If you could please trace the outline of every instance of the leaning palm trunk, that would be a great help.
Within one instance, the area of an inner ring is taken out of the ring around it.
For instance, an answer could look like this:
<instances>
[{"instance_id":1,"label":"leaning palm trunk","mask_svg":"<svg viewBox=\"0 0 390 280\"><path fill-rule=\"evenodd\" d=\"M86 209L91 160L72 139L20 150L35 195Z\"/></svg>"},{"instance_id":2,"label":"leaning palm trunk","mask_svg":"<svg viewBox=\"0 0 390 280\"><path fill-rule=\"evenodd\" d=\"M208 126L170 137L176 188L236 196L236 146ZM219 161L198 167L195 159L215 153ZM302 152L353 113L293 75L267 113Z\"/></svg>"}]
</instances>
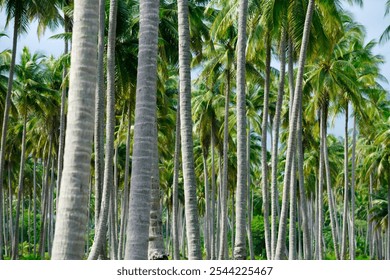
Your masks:
<instances>
[{"instance_id":1,"label":"leaning palm trunk","mask_svg":"<svg viewBox=\"0 0 390 280\"><path fill-rule=\"evenodd\" d=\"M10 67L9 72L8 85L7 92L5 100L4 109L4 114L3 118L1 139L0 154L0 190L4 189L3 188L4 169L5 155L6 137L8 128L9 112L11 105L11 97L13 85L14 71L16 58L17 46L17 42L19 27L20 14L18 12L18 8L14 18L13 42L12 49L12 54ZM2 208L3 210L2 203L3 199L2 196L2 192L0 191L0 229L4 228L3 227L3 217ZM0 260L4 259L3 258L3 238L0 233Z\"/></svg>"},{"instance_id":2,"label":"leaning palm trunk","mask_svg":"<svg viewBox=\"0 0 390 280\"><path fill-rule=\"evenodd\" d=\"M109 30L108 39L107 62L107 107L106 130L106 143L105 160L103 190L100 212L98 222L96 229L94 244L88 257L88 259L97 259L99 255L105 239L107 230L107 223L110 201L110 195L114 195L111 189L114 185L113 178L113 165L115 118L115 48L116 28L117 0L111 0L110 3ZM112 202L112 212L115 206ZM114 223L113 219L110 220Z\"/></svg>"},{"instance_id":3,"label":"leaning palm trunk","mask_svg":"<svg viewBox=\"0 0 390 280\"><path fill-rule=\"evenodd\" d=\"M134 141L133 148L129 213L125 254L125 259L139 259L146 260L148 256L149 222L150 212L151 176L150 164L153 160L153 146L156 140L154 131L156 119L156 95L157 73L157 53L159 12L159 1L147 0L140 1L140 27L137 80L136 93L136 102L134 132ZM136 223L138 226L129 226Z\"/></svg>"},{"instance_id":4,"label":"leaning palm trunk","mask_svg":"<svg viewBox=\"0 0 390 280\"><path fill-rule=\"evenodd\" d=\"M246 95L245 91L246 81L245 77L246 53L246 28L248 4L248 0L241 0L239 7L238 37L237 48L237 175L236 218L236 230L234 246L234 259L238 259L245 260L247 256L246 243L246 230L247 186L247 174L248 170L247 165L247 149L246 116Z\"/></svg>"},{"instance_id":5,"label":"leaning palm trunk","mask_svg":"<svg viewBox=\"0 0 390 280\"><path fill-rule=\"evenodd\" d=\"M24 171L25 159L26 145L27 113L24 114L23 121L22 146L21 150L20 169L19 173L18 196L16 211L15 225L15 229L14 234L12 245L12 259L14 260L18 259L18 255L19 235L18 236L19 230L19 226L20 208L22 201L24 185Z\"/></svg>"},{"instance_id":6,"label":"leaning palm trunk","mask_svg":"<svg viewBox=\"0 0 390 280\"><path fill-rule=\"evenodd\" d=\"M288 203L288 195L290 183L291 169L293 159L296 146L296 141L297 123L299 112L299 108L301 101L303 79L304 67L306 59L306 55L310 32L311 20L314 8L315 0L309 0L303 32L303 36L298 67L298 70L292 110L289 130L289 134L287 146L286 163L284 175L284 181L282 203L282 207L279 226L277 246L276 248L275 259L281 259L284 250L286 234L287 213Z\"/></svg>"},{"instance_id":7,"label":"leaning palm trunk","mask_svg":"<svg viewBox=\"0 0 390 280\"><path fill-rule=\"evenodd\" d=\"M180 91L180 104L181 132L182 154L183 173L184 183L185 209L187 229L188 253L189 259L201 259L199 226L198 215L196 189L196 184L194 168L192 131L191 106L191 72L190 65L191 61L190 44L189 16L188 11L188 0L178 0L178 21L179 43L179 61Z\"/></svg>"},{"instance_id":8,"label":"leaning palm trunk","mask_svg":"<svg viewBox=\"0 0 390 280\"><path fill-rule=\"evenodd\" d=\"M65 141L64 164L63 175L61 184L62 188L59 204L52 254L52 259L81 259L84 253L85 234L87 225L87 207L90 171L91 148L93 135L95 86L96 87L97 27L98 14L96 8L98 0L76 0L74 6L74 22L72 40L72 51L68 109L67 132Z\"/></svg>"}]
</instances>

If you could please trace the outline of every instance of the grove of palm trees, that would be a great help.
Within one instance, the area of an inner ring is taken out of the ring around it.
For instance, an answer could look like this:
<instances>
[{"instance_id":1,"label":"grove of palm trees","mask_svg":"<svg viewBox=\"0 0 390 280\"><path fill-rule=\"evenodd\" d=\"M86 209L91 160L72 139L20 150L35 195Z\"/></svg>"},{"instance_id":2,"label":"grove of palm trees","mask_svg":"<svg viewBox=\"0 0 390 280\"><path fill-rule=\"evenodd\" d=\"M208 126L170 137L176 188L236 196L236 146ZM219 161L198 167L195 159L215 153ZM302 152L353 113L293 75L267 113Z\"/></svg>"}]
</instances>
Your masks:
<instances>
[{"instance_id":1,"label":"grove of palm trees","mask_svg":"<svg viewBox=\"0 0 390 280\"><path fill-rule=\"evenodd\" d=\"M383 20L382 36L369 42L364 28L345 7L370 5L372 1L354 0L160 0L0 0L0 10L6 17L0 33L0 259L21 259L200 260L253 259L272 260L390 260L390 113L389 74L381 71L386 59L374 50L380 44L387 44L390 34L390 25ZM48 53L31 51L28 46L17 47L21 36L29 32L41 37L48 29L55 33L53 40L62 41L64 52L57 58ZM390 0L383 1L383 17L390 12ZM7 38L12 39L12 48L7 50L1 42ZM335 121L344 128L337 136L333 128Z\"/></svg>"}]
</instances>

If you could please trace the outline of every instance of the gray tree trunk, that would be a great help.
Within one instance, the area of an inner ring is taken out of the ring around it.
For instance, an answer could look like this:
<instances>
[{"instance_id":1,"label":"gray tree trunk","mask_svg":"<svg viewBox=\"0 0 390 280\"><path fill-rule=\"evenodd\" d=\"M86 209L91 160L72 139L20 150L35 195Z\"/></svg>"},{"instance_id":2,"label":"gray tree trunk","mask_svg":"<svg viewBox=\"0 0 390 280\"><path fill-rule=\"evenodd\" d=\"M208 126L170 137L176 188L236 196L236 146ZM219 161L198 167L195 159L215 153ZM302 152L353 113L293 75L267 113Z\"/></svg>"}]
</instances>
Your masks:
<instances>
[{"instance_id":1,"label":"gray tree trunk","mask_svg":"<svg viewBox=\"0 0 390 280\"><path fill-rule=\"evenodd\" d=\"M251 171L250 162L250 133L251 129L249 120L247 119L248 124L247 135L247 212L248 221L247 226L247 232L248 244L250 255L250 259L253 260L255 259L253 243L252 231L251 224L252 226L253 207L252 202L253 193L251 196L251 187L250 189L251 182L250 169Z\"/></svg>"},{"instance_id":2,"label":"gray tree trunk","mask_svg":"<svg viewBox=\"0 0 390 280\"><path fill-rule=\"evenodd\" d=\"M134 141L133 148L129 213L125 254L125 259L137 259L146 260L148 256L149 222L150 214L151 180L151 164L153 160L153 147L155 140L154 133L156 118L157 54L159 11L159 1L151 0L144 0L140 2L140 27L137 80L135 117L134 132ZM138 226L129 226L136 224Z\"/></svg>"},{"instance_id":3,"label":"gray tree trunk","mask_svg":"<svg viewBox=\"0 0 390 280\"><path fill-rule=\"evenodd\" d=\"M19 24L20 15L17 11L14 17L14 23L13 38L12 53L11 62L9 72L8 84L4 107L4 114L3 118L1 139L0 154L0 189L3 189L4 168L5 156L6 139L8 128L9 115L9 111L11 106L11 97L13 85L14 71L16 58L17 48L17 41L19 28L18 24ZM0 192L0 229L4 228L3 227L2 202L2 192ZM4 259L3 258L3 239L0 233L0 260ZM18 11L18 9L15 10Z\"/></svg>"},{"instance_id":4,"label":"gray tree trunk","mask_svg":"<svg viewBox=\"0 0 390 280\"><path fill-rule=\"evenodd\" d=\"M210 218L209 220L210 212L210 208L209 191L210 193L209 186L209 182L207 166L207 161L208 151L203 146L202 150L203 168L204 181L205 189L205 209L204 230L204 240L206 255L206 259L209 260L211 259L211 253L210 234L210 222L209 224Z\"/></svg>"},{"instance_id":5,"label":"gray tree trunk","mask_svg":"<svg viewBox=\"0 0 390 280\"><path fill-rule=\"evenodd\" d=\"M107 223L110 201L110 196L112 196L111 203L114 211L115 203L114 193L112 189L114 185L113 170L114 144L115 118L115 48L116 30L117 0L111 0L110 3L109 28L108 37L107 60L107 105L106 128L106 139L105 160L102 198L98 222L97 227L95 227L95 239L90 253L87 259L97 259L100 253L106 237L107 229ZM110 220L115 223L114 219ZM117 254L112 254L113 256Z\"/></svg>"},{"instance_id":6,"label":"gray tree trunk","mask_svg":"<svg viewBox=\"0 0 390 280\"><path fill-rule=\"evenodd\" d=\"M178 102L176 117L176 122L175 143L174 166L173 188L172 193L173 200L172 205L172 232L173 252L173 256L174 260L180 260L179 236L179 232L178 228L179 224L178 215L179 208L178 193L178 184L180 165L180 141L181 143L180 134L180 104L179 99ZM181 97L178 94L178 99Z\"/></svg>"},{"instance_id":7,"label":"gray tree trunk","mask_svg":"<svg viewBox=\"0 0 390 280\"><path fill-rule=\"evenodd\" d=\"M298 70L292 110L289 129L289 134L287 146L286 162L285 171L282 202L282 207L279 226L277 246L276 248L275 259L277 260L282 258L286 235L287 212L288 204L288 197L289 191L292 162L294 158L294 152L296 148L297 121L299 113L299 108L301 101L303 78L304 68L306 59L306 55L310 32L311 20L315 4L315 0L309 0L305 21L301 48L298 66Z\"/></svg>"},{"instance_id":8,"label":"gray tree trunk","mask_svg":"<svg viewBox=\"0 0 390 280\"><path fill-rule=\"evenodd\" d=\"M237 167L236 212L236 230L234 246L234 259L243 260L247 259L246 240L246 224L247 202L247 175L248 171L247 164L247 157L246 106L246 79L245 75L246 57L246 28L248 9L248 0L241 0L239 6L238 36L237 47Z\"/></svg>"},{"instance_id":9,"label":"gray tree trunk","mask_svg":"<svg viewBox=\"0 0 390 280\"><path fill-rule=\"evenodd\" d=\"M277 189L271 189L271 240L269 237L269 206L268 183L268 176L267 153L267 126L269 103L270 81L271 57L271 46L270 37L271 36L267 35L266 44L266 64L265 79L264 98L263 105L262 128L262 158L261 162L262 178L262 192L263 200L264 222L265 239L266 245L267 259L274 259L274 254L276 247L276 219L278 210L277 209L277 202L276 202L278 195Z\"/></svg>"},{"instance_id":10,"label":"gray tree trunk","mask_svg":"<svg viewBox=\"0 0 390 280\"><path fill-rule=\"evenodd\" d=\"M348 185L349 181L348 176L348 116L349 112L348 111L348 102L347 102L345 110L345 129L344 150L344 199L343 218L342 233L341 248L341 252L340 256L343 261L346 257L347 245L347 229L348 221L347 217L349 200L348 193Z\"/></svg>"},{"instance_id":11,"label":"gray tree trunk","mask_svg":"<svg viewBox=\"0 0 390 280\"><path fill-rule=\"evenodd\" d=\"M94 135L95 168L95 229L98 227L99 217L102 201L103 180L104 172L104 121L105 105L104 101L105 91L104 62L105 28L105 0L99 0L99 4L98 8L99 16L98 20L99 24L98 35L98 50L97 73L97 80L95 95L95 112Z\"/></svg>"},{"instance_id":12,"label":"gray tree trunk","mask_svg":"<svg viewBox=\"0 0 390 280\"><path fill-rule=\"evenodd\" d=\"M220 218L220 223L221 221L219 232L220 230L220 248L218 257L220 260L224 259L227 253L227 218L228 214L227 203L227 196L228 174L228 161L229 123L228 125L229 119L230 87L230 68L227 71L227 83L225 87L225 94L224 127L223 152L223 166L222 181L220 193L220 201L221 205Z\"/></svg>"},{"instance_id":13,"label":"gray tree trunk","mask_svg":"<svg viewBox=\"0 0 390 280\"><path fill-rule=\"evenodd\" d=\"M20 167L19 174L18 193L18 197L16 211L15 226L14 235L12 243L12 260L14 260L18 259L19 255L18 249L19 241L19 235L18 237L19 229L20 207L23 202L24 180L24 167L25 163L26 141L27 119L27 112L23 117L23 121L22 144L21 150ZM22 224L22 228L23 230L23 226Z\"/></svg>"},{"instance_id":14,"label":"gray tree trunk","mask_svg":"<svg viewBox=\"0 0 390 280\"><path fill-rule=\"evenodd\" d=\"M97 27L98 19L97 0L81 0L75 1L74 14L74 23L72 37L72 50L68 109L67 130L65 142L63 175L61 185L62 186L52 253L52 259L81 259L84 253L85 235L87 223L87 207L90 170L90 163L93 133L95 92L97 69Z\"/></svg>"},{"instance_id":15,"label":"gray tree trunk","mask_svg":"<svg viewBox=\"0 0 390 280\"><path fill-rule=\"evenodd\" d=\"M354 117L353 131L352 148L352 155L351 160L352 164L351 177L351 222L350 243L350 259L353 260L355 259L355 205L355 188L356 160L356 144L357 130L356 117Z\"/></svg>"}]
</instances>

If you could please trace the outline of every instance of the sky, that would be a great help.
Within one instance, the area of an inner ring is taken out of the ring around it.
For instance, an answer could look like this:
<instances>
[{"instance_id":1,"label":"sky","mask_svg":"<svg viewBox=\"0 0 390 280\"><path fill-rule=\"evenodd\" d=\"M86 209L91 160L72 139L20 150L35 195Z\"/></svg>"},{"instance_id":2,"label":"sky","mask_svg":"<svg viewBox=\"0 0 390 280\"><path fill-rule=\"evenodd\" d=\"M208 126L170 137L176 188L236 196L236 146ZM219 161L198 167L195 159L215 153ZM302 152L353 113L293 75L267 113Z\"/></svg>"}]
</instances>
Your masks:
<instances>
[{"instance_id":1,"label":"sky","mask_svg":"<svg viewBox=\"0 0 390 280\"><path fill-rule=\"evenodd\" d=\"M355 20L366 27L366 43L374 39L374 40L378 41L382 33L389 24L390 26L390 15L385 16L385 6L386 0L364 0L363 9L356 5L352 6L348 4L344 4L344 8L352 13ZM24 46L28 46L31 52L41 51L46 55L53 55L57 57L61 55L64 49L64 45L62 40L50 39L51 36L56 34L64 32L60 29L53 32L48 30L40 40L37 39L36 31L37 27L36 21L30 24L28 32L20 36L18 43L18 52L20 52ZM386 63L381 66L382 73L390 82L390 40L389 42L379 45L374 50L375 54L380 54L385 57ZM12 46L12 21L7 29L5 26L5 16L3 11L0 12L0 32L5 31L9 36L0 38L0 51L1 51ZM335 120L334 124L329 131L337 136L344 136L342 117ZM390 84L383 84L384 88L390 90Z\"/></svg>"}]
</instances>

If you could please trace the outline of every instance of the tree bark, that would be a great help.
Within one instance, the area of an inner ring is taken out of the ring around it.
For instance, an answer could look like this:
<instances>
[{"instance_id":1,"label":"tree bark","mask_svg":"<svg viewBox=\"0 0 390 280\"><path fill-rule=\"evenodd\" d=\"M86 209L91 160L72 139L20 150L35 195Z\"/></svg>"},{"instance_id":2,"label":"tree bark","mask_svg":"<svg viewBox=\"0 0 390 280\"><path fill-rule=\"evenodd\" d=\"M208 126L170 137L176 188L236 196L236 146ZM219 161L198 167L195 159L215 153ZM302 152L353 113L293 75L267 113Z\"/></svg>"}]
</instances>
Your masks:
<instances>
[{"instance_id":1,"label":"tree bark","mask_svg":"<svg viewBox=\"0 0 390 280\"><path fill-rule=\"evenodd\" d=\"M75 1L74 14L74 23L72 37L72 49L68 108L67 131L65 140L64 161L64 166L61 184L62 188L59 203L52 255L52 259L81 259L84 253L85 235L87 223L87 207L90 172L91 147L93 135L95 94L97 67L97 27L98 19L97 0L81 0Z\"/></svg>"},{"instance_id":2,"label":"tree bark","mask_svg":"<svg viewBox=\"0 0 390 280\"><path fill-rule=\"evenodd\" d=\"M345 129L344 150L344 198L343 219L342 235L341 246L341 252L340 256L343 261L346 257L347 245L347 229L348 221L347 217L349 197L348 196L348 185L349 181L348 176L348 116L348 102L347 102L345 110Z\"/></svg>"},{"instance_id":3,"label":"tree bark","mask_svg":"<svg viewBox=\"0 0 390 280\"><path fill-rule=\"evenodd\" d=\"M247 165L247 159L246 106L246 79L245 75L246 55L246 27L248 11L248 0L241 0L239 6L238 38L237 47L237 167L236 212L236 230L234 246L234 259L243 260L247 259L246 240L246 224L247 202L247 174L248 170Z\"/></svg>"},{"instance_id":4,"label":"tree bark","mask_svg":"<svg viewBox=\"0 0 390 280\"><path fill-rule=\"evenodd\" d=\"M138 62L136 97L135 122L134 127L134 138L132 162L131 182L128 225L138 224L135 226L128 226L125 255L125 259L133 259L146 260L148 256L148 249L151 188L151 171L150 164L153 160L153 156L154 134L156 118L156 98L157 76L157 54L159 11L159 1L147 0L140 1L140 28Z\"/></svg>"},{"instance_id":5,"label":"tree bark","mask_svg":"<svg viewBox=\"0 0 390 280\"><path fill-rule=\"evenodd\" d=\"M356 117L354 117L352 147L352 153L351 160L352 164L351 177L351 217L350 248L350 259L353 260L355 259L355 190L356 158L356 142L357 132Z\"/></svg>"}]
</instances>

